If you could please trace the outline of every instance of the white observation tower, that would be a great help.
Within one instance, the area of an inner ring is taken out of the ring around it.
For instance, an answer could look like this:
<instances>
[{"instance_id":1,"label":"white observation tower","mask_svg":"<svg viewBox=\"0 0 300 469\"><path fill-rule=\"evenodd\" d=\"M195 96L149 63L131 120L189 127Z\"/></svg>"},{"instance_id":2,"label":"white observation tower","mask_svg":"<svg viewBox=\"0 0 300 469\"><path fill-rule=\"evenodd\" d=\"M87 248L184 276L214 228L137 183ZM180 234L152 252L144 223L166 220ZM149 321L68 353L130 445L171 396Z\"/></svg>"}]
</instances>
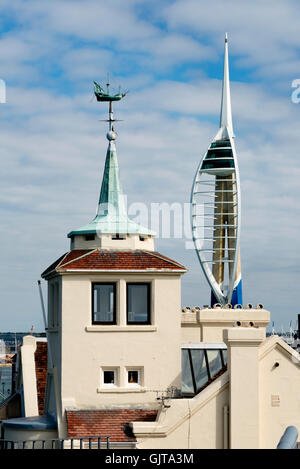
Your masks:
<instances>
[{"instance_id":1,"label":"white observation tower","mask_svg":"<svg viewBox=\"0 0 300 469\"><path fill-rule=\"evenodd\" d=\"M192 215L192 231L195 248L204 274L211 288L211 306L218 302L222 305L229 304L233 305L242 304L242 294L240 252L240 182L232 123L228 57L228 38L226 33L225 39L224 68L220 122L220 127L218 131L201 160L196 172L191 193Z\"/></svg>"}]
</instances>

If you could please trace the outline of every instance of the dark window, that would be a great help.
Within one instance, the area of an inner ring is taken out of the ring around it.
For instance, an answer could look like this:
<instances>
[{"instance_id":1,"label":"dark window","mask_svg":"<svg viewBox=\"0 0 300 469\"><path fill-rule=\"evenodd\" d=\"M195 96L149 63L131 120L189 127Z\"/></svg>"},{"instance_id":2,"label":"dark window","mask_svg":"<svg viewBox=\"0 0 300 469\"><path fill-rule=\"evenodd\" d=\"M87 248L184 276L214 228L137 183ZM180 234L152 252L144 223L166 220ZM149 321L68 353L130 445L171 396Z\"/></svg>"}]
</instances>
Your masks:
<instances>
[{"instance_id":1,"label":"dark window","mask_svg":"<svg viewBox=\"0 0 300 469\"><path fill-rule=\"evenodd\" d=\"M139 371L137 370L132 370L128 371L128 384L139 384Z\"/></svg>"},{"instance_id":2,"label":"dark window","mask_svg":"<svg viewBox=\"0 0 300 469\"><path fill-rule=\"evenodd\" d=\"M215 150L209 149L211 150L208 150L205 160L209 159L224 158L233 158L232 150L230 149L213 149Z\"/></svg>"},{"instance_id":3,"label":"dark window","mask_svg":"<svg viewBox=\"0 0 300 469\"><path fill-rule=\"evenodd\" d=\"M95 235L93 234L87 234L89 235L85 235L85 239L86 241L90 241L95 240Z\"/></svg>"},{"instance_id":4,"label":"dark window","mask_svg":"<svg viewBox=\"0 0 300 469\"><path fill-rule=\"evenodd\" d=\"M92 324L116 324L116 285L113 283L94 283L92 286Z\"/></svg>"},{"instance_id":5,"label":"dark window","mask_svg":"<svg viewBox=\"0 0 300 469\"><path fill-rule=\"evenodd\" d=\"M231 144L229 140L220 140L218 141L212 142L211 146L210 147L210 148L227 147L231 147Z\"/></svg>"},{"instance_id":6,"label":"dark window","mask_svg":"<svg viewBox=\"0 0 300 469\"><path fill-rule=\"evenodd\" d=\"M150 284L134 283L136 284L131 283L127 285L127 324L150 324Z\"/></svg>"},{"instance_id":7,"label":"dark window","mask_svg":"<svg viewBox=\"0 0 300 469\"><path fill-rule=\"evenodd\" d=\"M48 322L50 327L57 327L58 325L59 309L60 304L59 297L59 286L58 282L53 282L50 286L50 287L49 310L48 308L49 315Z\"/></svg>"},{"instance_id":8,"label":"dark window","mask_svg":"<svg viewBox=\"0 0 300 469\"><path fill-rule=\"evenodd\" d=\"M222 354L224 366L228 365L227 364L227 350L222 350Z\"/></svg>"},{"instance_id":9,"label":"dark window","mask_svg":"<svg viewBox=\"0 0 300 469\"><path fill-rule=\"evenodd\" d=\"M112 240L122 240L126 239L126 236L118 233L112 236Z\"/></svg>"},{"instance_id":10,"label":"dark window","mask_svg":"<svg viewBox=\"0 0 300 469\"><path fill-rule=\"evenodd\" d=\"M107 370L103 371L103 384L116 384L115 379L115 371L114 371Z\"/></svg>"},{"instance_id":11,"label":"dark window","mask_svg":"<svg viewBox=\"0 0 300 469\"><path fill-rule=\"evenodd\" d=\"M234 168L234 161L233 159L229 160L221 159L219 160L212 160L208 161L204 160L202 165L201 170L209 169Z\"/></svg>"},{"instance_id":12,"label":"dark window","mask_svg":"<svg viewBox=\"0 0 300 469\"><path fill-rule=\"evenodd\" d=\"M141 241L145 241L146 238L142 236L139 236L139 240Z\"/></svg>"}]
</instances>

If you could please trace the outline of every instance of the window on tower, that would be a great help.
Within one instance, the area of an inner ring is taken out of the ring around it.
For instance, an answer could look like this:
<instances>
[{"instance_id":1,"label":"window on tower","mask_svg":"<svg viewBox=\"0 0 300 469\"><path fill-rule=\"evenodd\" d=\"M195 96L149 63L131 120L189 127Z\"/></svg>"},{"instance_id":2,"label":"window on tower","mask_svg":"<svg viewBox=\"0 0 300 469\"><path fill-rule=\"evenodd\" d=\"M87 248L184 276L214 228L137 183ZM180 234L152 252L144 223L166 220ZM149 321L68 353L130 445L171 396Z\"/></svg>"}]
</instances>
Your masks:
<instances>
[{"instance_id":1,"label":"window on tower","mask_svg":"<svg viewBox=\"0 0 300 469\"><path fill-rule=\"evenodd\" d=\"M140 371L138 370L128 370L127 375L127 381L129 385L139 385L140 383Z\"/></svg>"},{"instance_id":2,"label":"window on tower","mask_svg":"<svg viewBox=\"0 0 300 469\"><path fill-rule=\"evenodd\" d=\"M220 140L212 142L210 148L227 147L231 147L231 145L230 140Z\"/></svg>"},{"instance_id":3,"label":"window on tower","mask_svg":"<svg viewBox=\"0 0 300 469\"><path fill-rule=\"evenodd\" d=\"M116 370L103 370L103 385L110 386L116 385Z\"/></svg>"},{"instance_id":4,"label":"window on tower","mask_svg":"<svg viewBox=\"0 0 300 469\"><path fill-rule=\"evenodd\" d=\"M209 159L224 158L233 158L233 154L231 149L209 149L206 156L205 160Z\"/></svg>"},{"instance_id":5,"label":"window on tower","mask_svg":"<svg viewBox=\"0 0 300 469\"><path fill-rule=\"evenodd\" d=\"M59 317L60 299L60 291L59 282L55 280L49 283L49 287L48 320L48 327L50 328L54 328L58 326Z\"/></svg>"},{"instance_id":6,"label":"window on tower","mask_svg":"<svg viewBox=\"0 0 300 469\"><path fill-rule=\"evenodd\" d=\"M92 324L116 324L116 283L92 283Z\"/></svg>"},{"instance_id":7,"label":"window on tower","mask_svg":"<svg viewBox=\"0 0 300 469\"><path fill-rule=\"evenodd\" d=\"M232 159L224 160L226 159L222 159L218 160L212 160L210 161L204 160L201 167L201 170L210 169L215 169L230 168L234 168L234 160Z\"/></svg>"},{"instance_id":8,"label":"window on tower","mask_svg":"<svg viewBox=\"0 0 300 469\"><path fill-rule=\"evenodd\" d=\"M85 240L87 241L91 241L95 240L95 235L93 234L89 234L85 235Z\"/></svg>"},{"instance_id":9,"label":"window on tower","mask_svg":"<svg viewBox=\"0 0 300 469\"><path fill-rule=\"evenodd\" d=\"M150 309L150 283L127 283L127 324L151 324Z\"/></svg>"},{"instance_id":10,"label":"window on tower","mask_svg":"<svg viewBox=\"0 0 300 469\"><path fill-rule=\"evenodd\" d=\"M126 238L127 237L123 234L116 233L116 235L115 233L112 237L112 240L125 240Z\"/></svg>"}]
</instances>

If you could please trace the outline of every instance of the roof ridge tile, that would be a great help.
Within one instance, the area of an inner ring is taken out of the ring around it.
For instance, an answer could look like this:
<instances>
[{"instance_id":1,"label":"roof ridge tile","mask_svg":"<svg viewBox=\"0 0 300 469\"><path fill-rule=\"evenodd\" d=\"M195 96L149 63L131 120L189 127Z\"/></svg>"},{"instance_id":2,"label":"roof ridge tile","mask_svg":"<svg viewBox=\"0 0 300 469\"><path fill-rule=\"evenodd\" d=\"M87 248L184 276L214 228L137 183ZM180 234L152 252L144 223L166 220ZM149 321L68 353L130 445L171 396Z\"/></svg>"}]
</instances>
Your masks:
<instances>
[{"instance_id":1,"label":"roof ridge tile","mask_svg":"<svg viewBox=\"0 0 300 469\"><path fill-rule=\"evenodd\" d=\"M76 257L65 263L60 262L59 267L62 267L69 264L69 263L74 262L80 259L85 257L86 256L91 254L96 251L97 251L97 248L93 249L86 250L84 251L88 251L78 257ZM72 250L67 253L67 254L71 254L70 253L75 251L76 250ZM82 249L81 251L83 251Z\"/></svg>"}]
</instances>

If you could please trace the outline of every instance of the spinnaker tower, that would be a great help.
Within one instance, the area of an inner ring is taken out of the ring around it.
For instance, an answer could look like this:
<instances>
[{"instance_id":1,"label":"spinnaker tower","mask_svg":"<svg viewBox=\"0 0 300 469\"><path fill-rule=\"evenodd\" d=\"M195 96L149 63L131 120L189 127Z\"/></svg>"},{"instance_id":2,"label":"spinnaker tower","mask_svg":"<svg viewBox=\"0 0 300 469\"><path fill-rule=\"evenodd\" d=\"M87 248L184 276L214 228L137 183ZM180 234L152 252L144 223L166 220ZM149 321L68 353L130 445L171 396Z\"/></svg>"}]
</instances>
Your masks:
<instances>
[{"instance_id":1,"label":"spinnaker tower","mask_svg":"<svg viewBox=\"0 0 300 469\"><path fill-rule=\"evenodd\" d=\"M232 123L229 75L228 52L228 37L226 32L225 38L224 67L220 120L220 127L199 164L194 179L191 196L192 212L192 231L194 244L202 269L211 289L211 305L219 303L223 306L227 304L235 305L242 304L242 289L240 251L240 227L241 223L240 190L240 183L238 165Z\"/></svg>"}]
</instances>

